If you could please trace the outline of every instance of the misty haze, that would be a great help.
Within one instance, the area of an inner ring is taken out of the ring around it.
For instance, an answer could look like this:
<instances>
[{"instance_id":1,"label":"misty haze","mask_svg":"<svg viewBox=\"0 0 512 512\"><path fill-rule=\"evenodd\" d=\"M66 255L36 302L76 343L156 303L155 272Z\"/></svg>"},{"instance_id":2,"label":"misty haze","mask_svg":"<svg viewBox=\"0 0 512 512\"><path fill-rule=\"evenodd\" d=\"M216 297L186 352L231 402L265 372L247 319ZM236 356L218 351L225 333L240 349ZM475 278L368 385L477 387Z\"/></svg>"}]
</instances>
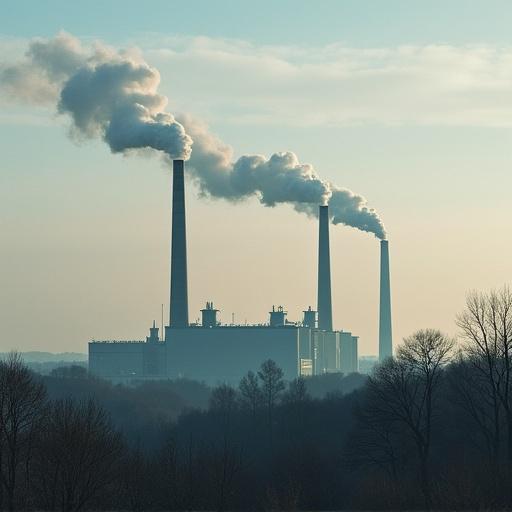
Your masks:
<instances>
[{"instance_id":1,"label":"misty haze","mask_svg":"<svg viewBox=\"0 0 512 512\"><path fill-rule=\"evenodd\" d=\"M405 0L296 2L160 1L145 5L117 0L79 4L28 0L3 6L0 24L0 214L2 233L0 240L0 511L61 511L429 510L507 510L512 508L512 267L509 248L512 111L512 6L502 0L412 3Z\"/></svg>"}]
</instances>

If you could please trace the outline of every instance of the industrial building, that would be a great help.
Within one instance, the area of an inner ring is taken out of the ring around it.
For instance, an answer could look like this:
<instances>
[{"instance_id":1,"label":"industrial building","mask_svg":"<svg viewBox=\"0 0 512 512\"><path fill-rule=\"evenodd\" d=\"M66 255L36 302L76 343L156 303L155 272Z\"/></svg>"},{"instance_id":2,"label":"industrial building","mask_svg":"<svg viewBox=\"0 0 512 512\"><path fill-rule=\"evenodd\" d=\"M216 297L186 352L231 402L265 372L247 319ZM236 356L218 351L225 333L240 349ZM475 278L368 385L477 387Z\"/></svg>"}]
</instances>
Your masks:
<instances>
[{"instance_id":1,"label":"industrial building","mask_svg":"<svg viewBox=\"0 0 512 512\"><path fill-rule=\"evenodd\" d=\"M282 368L286 379L332 372L352 373L358 371L358 338L349 332L333 330L332 313L328 206L319 206L318 284L317 311L308 306L301 322L288 322L286 310L281 306L271 308L267 325L221 325L217 319L218 311L212 302L206 302L205 308L201 310L201 324L189 323L186 228L184 180L184 160L174 160L173 167L170 305L169 323L162 338L154 323L146 340L128 341L93 341L89 343L89 369L92 374L118 382L134 380L177 378L182 377L199 380L211 384L226 382L236 384L249 371L257 371L263 361L271 358ZM381 315L381 332L388 352L391 341L390 306L384 316L389 312L389 322ZM386 291L381 278L381 302L386 299ZM387 263L388 279L383 282L389 293L389 264Z\"/></svg>"}]
</instances>

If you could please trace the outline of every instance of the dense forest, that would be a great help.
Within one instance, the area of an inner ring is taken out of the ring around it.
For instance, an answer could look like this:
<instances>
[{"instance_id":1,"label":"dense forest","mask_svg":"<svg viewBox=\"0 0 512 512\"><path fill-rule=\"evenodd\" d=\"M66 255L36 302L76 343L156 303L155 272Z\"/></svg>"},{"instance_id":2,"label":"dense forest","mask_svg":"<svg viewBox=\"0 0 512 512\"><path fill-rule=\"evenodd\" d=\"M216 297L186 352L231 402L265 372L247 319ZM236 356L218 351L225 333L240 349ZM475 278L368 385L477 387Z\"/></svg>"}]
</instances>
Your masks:
<instances>
[{"instance_id":1,"label":"dense forest","mask_svg":"<svg viewBox=\"0 0 512 512\"><path fill-rule=\"evenodd\" d=\"M129 386L115 385L90 377L82 367L57 368L47 377L30 372L17 353L0 362L0 505L6 510L232 510L507 509L512 505L512 296L507 289L487 294L476 293L468 297L466 308L457 318L461 338L456 342L435 329L418 330L400 344L393 357L379 364L370 376L332 374L284 382L281 369L271 360L263 362L258 373L248 373L236 388L221 384L213 388L188 380L147 382Z\"/></svg>"}]
</instances>

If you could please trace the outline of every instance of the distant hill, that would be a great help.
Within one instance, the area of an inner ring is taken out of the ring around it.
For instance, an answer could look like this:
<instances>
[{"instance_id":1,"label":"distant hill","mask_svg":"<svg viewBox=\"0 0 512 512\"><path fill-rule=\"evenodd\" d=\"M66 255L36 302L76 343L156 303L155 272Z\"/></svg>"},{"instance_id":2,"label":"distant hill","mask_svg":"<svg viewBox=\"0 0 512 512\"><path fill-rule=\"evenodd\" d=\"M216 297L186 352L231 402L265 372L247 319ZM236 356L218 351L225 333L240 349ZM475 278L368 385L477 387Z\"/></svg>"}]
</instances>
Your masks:
<instances>
[{"instance_id":1,"label":"distant hill","mask_svg":"<svg viewBox=\"0 0 512 512\"><path fill-rule=\"evenodd\" d=\"M28 352L19 352L26 363L42 363L75 362L87 362L88 358L87 354L70 352L60 353L56 353L33 351ZM0 359L3 359L8 356L8 352L0 353Z\"/></svg>"}]
</instances>

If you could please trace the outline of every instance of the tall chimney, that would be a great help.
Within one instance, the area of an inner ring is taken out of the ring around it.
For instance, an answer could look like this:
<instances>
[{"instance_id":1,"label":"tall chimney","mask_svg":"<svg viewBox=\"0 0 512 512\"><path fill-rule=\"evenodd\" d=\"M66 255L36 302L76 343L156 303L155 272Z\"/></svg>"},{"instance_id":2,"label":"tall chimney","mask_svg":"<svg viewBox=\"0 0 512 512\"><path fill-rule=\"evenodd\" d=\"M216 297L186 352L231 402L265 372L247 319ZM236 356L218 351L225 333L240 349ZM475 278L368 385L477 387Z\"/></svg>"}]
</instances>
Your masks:
<instances>
[{"instance_id":1,"label":"tall chimney","mask_svg":"<svg viewBox=\"0 0 512 512\"><path fill-rule=\"evenodd\" d=\"M184 178L184 160L173 160L173 181L172 204L172 229L171 252L171 272L170 295L170 326L176 328L181 328L188 327L188 305L187 272L186 230L185 207Z\"/></svg>"},{"instance_id":2,"label":"tall chimney","mask_svg":"<svg viewBox=\"0 0 512 512\"><path fill-rule=\"evenodd\" d=\"M318 299L317 303L318 315L318 328L322 330L332 331L332 312L331 289L330 255L329 232L329 221L328 206L319 206L319 240L318 273Z\"/></svg>"},{"instance_id":3,"label":"tall chimney","mask_svg":"<svg viewBox=\"0 0 512 512\"><path fill-rule=\"evenodd\" d=\"M379 360L382 361L393 355L392 338L391 309L390 286L389 253L388 240L381 240L381 246L380 281L380 305L379 328Z\"/></svg>"}]
</instances>

